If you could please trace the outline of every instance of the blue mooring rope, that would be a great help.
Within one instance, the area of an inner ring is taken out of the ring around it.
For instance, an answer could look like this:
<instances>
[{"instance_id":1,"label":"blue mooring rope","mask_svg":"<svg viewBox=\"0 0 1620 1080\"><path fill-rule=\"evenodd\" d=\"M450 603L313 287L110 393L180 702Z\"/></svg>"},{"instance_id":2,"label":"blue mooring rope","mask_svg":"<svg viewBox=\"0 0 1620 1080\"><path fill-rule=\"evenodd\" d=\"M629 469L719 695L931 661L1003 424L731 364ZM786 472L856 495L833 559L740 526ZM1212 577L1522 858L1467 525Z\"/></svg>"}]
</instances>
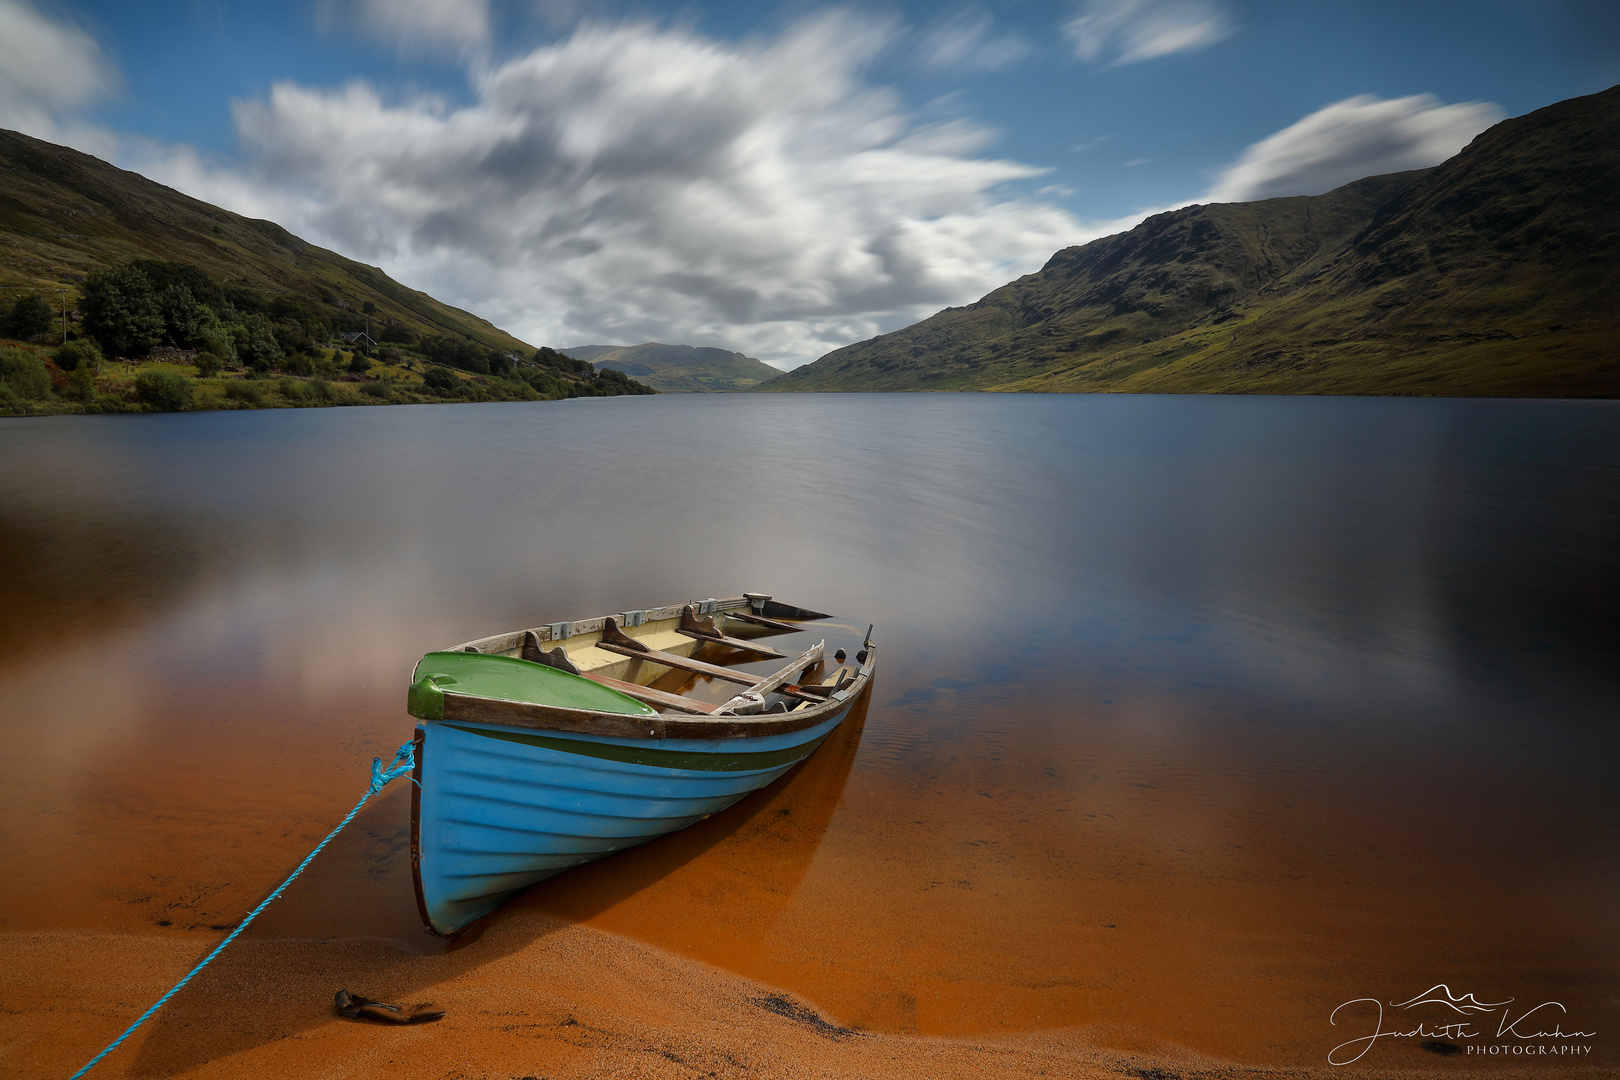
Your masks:
<instances>
[{"instance_id":1,"label":"blue mooring rope","mask_svg":"<svg viewBox=\"0 0 1620 1080\"><path fill-rule=\"evenodd\" d=\"M408 741L400 747L389 767L385 769L380 758L373 758L372 776L368 791L333 830L313 849L287 878L241 921L231 933L173 987L149 1008L119 1036L74 1074L69 1080L78 1080L121 1044L210 963L273 901L308 867L313 860L354 818L364 805L394 779L407 775L414 770L414 741Z\"/></svg>"}]
</instances>

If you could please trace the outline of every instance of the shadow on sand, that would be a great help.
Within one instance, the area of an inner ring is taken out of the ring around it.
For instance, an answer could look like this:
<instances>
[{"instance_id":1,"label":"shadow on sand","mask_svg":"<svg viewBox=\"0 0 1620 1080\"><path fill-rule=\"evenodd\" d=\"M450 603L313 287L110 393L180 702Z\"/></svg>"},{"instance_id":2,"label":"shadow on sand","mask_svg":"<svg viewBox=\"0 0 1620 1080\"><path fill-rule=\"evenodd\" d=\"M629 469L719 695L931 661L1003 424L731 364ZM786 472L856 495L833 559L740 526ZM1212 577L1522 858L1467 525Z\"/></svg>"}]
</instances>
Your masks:
<instances>
[{"instance_id":1,"label":"shadow on sand","mask_svg":"<svg viewBox=\"0 0 1620 1080\"><path fill-rule=\"evenodd\" d=\"M388 1001L415 1002L431 996L428 988L528 947L548 934L612 908L701 858L705 862L703 909L686 915L689 920L736 917L767 924L791 901L835 812L856 755L871 695L870 690L816 754L774 784L688 829L541 883L502 907L449 947L422 930L413 899L408 853L409 794L399 785L377 798L253 927L149 1022L131 1076L175 1074L333 1021L332 996L341 988Z\"/></svg>"}]
</instances>

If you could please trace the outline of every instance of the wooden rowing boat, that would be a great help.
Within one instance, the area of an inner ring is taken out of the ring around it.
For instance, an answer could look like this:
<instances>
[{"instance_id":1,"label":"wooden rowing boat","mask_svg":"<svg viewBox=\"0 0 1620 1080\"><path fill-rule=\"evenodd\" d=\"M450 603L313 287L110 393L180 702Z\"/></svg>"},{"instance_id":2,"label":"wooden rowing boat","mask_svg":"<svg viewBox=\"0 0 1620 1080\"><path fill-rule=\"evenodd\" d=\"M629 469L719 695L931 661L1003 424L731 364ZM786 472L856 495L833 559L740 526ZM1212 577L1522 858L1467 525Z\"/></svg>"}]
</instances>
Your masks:
<instances>
[{"instance_id":1,"label":"wooden rowing boat","mask_svg":"<svg viewBox=\"0 0 1620 1080\"><path fill-rule=\"evenodd\" d=\"M525 887L571 867L685 828L770 783L809 755L835 729L870 684L876 654L870 633L821 613L787 605L757 593L522 629L428 653L416 667L407 701L416 718L411 857L419 909L430 931L452 937Z\"/></svg>"}]
</instances>

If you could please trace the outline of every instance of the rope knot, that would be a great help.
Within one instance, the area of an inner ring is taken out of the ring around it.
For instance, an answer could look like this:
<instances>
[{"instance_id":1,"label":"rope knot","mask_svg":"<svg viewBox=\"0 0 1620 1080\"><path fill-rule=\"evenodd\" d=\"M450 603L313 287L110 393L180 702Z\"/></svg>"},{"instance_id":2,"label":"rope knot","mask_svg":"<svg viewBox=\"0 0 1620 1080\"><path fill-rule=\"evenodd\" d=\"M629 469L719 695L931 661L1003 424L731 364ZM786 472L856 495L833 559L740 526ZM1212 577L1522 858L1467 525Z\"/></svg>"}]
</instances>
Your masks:
<instances>
[{"instance_id":1,"label":"rope knot","mask_svg":"<svg viewBox=\"0 0 1620 1080\"><path fill-rule=\"evenodd\" d=\"M374 757L372 764L372 777L369 790L372 795L377 794L392 780L409 774L414 771L414 741L406 741L398 750L388 768L384 769L382 759Z\"/></svg>"}]
</instances>

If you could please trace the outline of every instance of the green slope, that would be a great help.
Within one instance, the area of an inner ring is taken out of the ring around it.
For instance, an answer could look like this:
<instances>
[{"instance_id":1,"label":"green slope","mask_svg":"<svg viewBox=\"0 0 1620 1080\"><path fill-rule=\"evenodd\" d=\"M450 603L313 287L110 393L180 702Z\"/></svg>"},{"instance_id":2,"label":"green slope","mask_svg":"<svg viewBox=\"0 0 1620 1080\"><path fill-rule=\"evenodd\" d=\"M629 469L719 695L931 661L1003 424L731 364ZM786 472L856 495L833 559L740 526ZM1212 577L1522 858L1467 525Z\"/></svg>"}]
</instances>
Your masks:
<instances>
[{"instance_id":1,"label":"green slope","mask_svg":"<svg viewBox=\"0 0 1620 1080\"><path fill-rule=\"evenodd\" d=\"M634 346L580 346L563 350L568 356L594 363L597 367L620 371L662 392L708 392L749 390L781 374L780 370L743 354L710 347L648 343Z\"/></svg>"},{"instance_id":2,"label":"green slope","mask_svg":"<svg viewBox=\"0 0 1620 1080\"><path fill-rule=\"evenodd\" d=\"M948 309L910 328L843 348L760 388L766 390L957 390L1428 394L1530 396L1620 396L1620 202L1620 87L1500 123L1436 169L1365 179L1324 195L1191 207L1155 216L1129 232L1058 252L1043 268L963 308Z\"/></svg>"},{"instance_id":3,"label":"green slope","mask_svg":"<svg viewBox=\"0 0 1620 1080\"><path fill-rule=\"evenodd\" d=\"M272 222L241 217L80 152L0 129L0 294L7 300L35 288L57 306L66 287L70 308L77 300L77 286L88 272L141 258L190 263L217 280L273 294L291 293L317 304L329 323L347 329L365 329L368 302L373 333L396 324L418 335L466 336L486 346L528 355L535 349L485 320L394 282L382 271L305 242Z\"/></svg>"}]
</instances>

